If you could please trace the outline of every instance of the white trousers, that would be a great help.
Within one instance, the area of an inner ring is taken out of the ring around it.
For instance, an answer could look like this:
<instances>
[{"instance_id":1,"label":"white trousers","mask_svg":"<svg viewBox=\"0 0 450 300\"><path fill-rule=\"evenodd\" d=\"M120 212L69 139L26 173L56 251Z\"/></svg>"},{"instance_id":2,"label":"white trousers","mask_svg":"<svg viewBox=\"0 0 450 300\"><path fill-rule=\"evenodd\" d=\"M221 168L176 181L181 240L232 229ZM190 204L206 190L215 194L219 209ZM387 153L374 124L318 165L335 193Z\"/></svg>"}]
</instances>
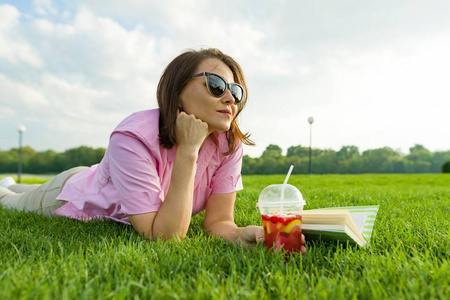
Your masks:
<instances>
[{"instance_id":1,"label":"white trousers","mask_svg":"<svg viewBox=\"0 0 450 300\"><path fill-rule=\"evenodd\" d=\"M23 184L19 184L11 185L8 189L6 188L0 187L0 205L5 208L10 209L15 209L30 212L35 212L49 217L52 216L54 211L66 203L66 201L58 200L56 198L61 191L65 183L69 178L77 173L87 169L87 167L75 167L59 174L49 181L43 184L35 184L31 185Z\"/></svg>"}]
</instances>

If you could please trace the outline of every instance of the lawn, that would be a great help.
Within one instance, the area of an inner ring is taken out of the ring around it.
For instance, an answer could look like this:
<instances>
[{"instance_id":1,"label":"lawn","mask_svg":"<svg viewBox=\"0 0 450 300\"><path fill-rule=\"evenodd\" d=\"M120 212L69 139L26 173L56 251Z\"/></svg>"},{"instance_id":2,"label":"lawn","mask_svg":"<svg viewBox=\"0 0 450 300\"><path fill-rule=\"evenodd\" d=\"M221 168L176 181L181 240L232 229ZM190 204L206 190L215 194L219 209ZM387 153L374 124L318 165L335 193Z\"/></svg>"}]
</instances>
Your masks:
<instances>
[{"instance_id":1,"label":"lawn","mask_svg":"<svg viewBox=\"0 0 450 300\"><path fill-rule=\"evenodd\" d=\"M262 244L251 249L232 245L219 238L212 238L201 228L202 214L194 217L186 239L182 242L148 242L141 239L130 226L109 222L84 222L63 218L47 219L41 216L0 209L0 299L32 298L43 299L150 299L154 298L175 299L184 298L241 299L267 299L272 298L307 299L448 299L450 292L450 176L445 174L424 174L418 175L292 175L289 182L299 188L307 202L307 209L335 206L362 205L380 205L370 247L364 249L331 243L307 243L308 253L304 256L296 254L285 260L283 254L267 251ZM262 223L255 204L262 189L269 184L284 182L284 175L276 176L244 176L245 190L239 192L235 212L236 223L241 226ZM34 183L39 179L29 179Z\"/></svg>"}]
</instances>

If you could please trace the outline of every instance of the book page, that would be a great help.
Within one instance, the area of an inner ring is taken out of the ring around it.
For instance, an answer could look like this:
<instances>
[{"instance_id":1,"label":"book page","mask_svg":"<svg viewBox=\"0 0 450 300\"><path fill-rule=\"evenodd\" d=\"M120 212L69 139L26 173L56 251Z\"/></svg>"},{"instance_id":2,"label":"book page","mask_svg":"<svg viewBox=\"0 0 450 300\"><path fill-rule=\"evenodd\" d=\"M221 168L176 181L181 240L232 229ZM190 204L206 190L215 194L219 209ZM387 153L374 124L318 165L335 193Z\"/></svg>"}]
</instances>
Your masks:
<instances>
[{"instance_id":1,"label":"book page","mask_svg":"<svg viewBox=\"0 0 450 300\"><path fill-rule=\"evenodd\" d=\"M351 213L350 215L354 222L359 232L362 233L366 222L367 216L368 216L367 213Z\"/></svg>"},{"instance_id":2,"label":"book page","mask_svg":"<svg viewBox=\"0 0 450 300\"><path fill-rule=\"evenodd\" d=\"M370 241L374 225L375 220L379 207L380 206L371 206L359 207L355 206L357 207L346 207L349 211L351 216L355 215L355 218L358 218L362 224L357 226L363 236L366 240L366 241ZM357 217L359 216L364 216L362 217Z\"/></svg>"},{"instance_id":3,"label":"book page","mask_svg":"<svg viewBox=\"0 0 450 300\"><path fill-rule=\"evenodd\" d=\"M303 211L305 224L309 223L318 224L322 223L329 224L344 224L348 226L351 231L355 232L355 235L359 236L368 241L370 241L376 216L379 208L378 204L370 206L358 206L336 207L317 209ZM350 217L349 220L343 216L347 214ZM327 221L323 222L323 219L328 219ZM350 221L350 225L348 221Z\"/></svg>"},{"instance_id":4,"label":"book page","mask_svg":"<svg viewBox=\"0 0 450 300\"><path fill-rule=\"evenodd\" d=\"M306 225L313 225L308 228L317 228L317 230L325 230L325 227L323 225L331 226L336 225L342 225L347 229L343 230L352 232L352 236L356 238L358 242L364 241L364 237L358 229L348 210L324 209L315 210L303 211L303 225L306 229ZM318 224L322 225L322 227L314 226Z\"/></svg>"}]
</instances>

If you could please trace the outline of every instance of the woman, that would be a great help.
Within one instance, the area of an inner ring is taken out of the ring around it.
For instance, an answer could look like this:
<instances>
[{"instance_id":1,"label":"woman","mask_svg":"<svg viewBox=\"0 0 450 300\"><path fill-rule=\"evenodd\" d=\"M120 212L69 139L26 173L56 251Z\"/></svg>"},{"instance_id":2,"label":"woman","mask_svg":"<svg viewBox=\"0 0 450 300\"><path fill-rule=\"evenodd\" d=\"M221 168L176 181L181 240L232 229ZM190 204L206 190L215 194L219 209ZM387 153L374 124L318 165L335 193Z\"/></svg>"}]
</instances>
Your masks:
<instances>
[{"instance_id":1,"label":"woman","mask_svg":"<svg viewBox=\"0 0 450 300\"><path fill-rule=\"evenodd\" d=\"M36 186L11 185L8 189L0 189L0 202L6 207L38 212L47 215L57 215L86 220L94 218L107 218L132 225L142 237L154 240L159 237L163 239L181 238L186 235L192 215L205 209L204 228L210 233L238 243L251 245L263 240L263 231L261 226L238 227L234 222L233 214L236 192L243 188L240 174L243 154L243 144L253 144L249 137L240 131L236 119L245 105L247 98L245 79L240 66L229 56L216 49L205 49L198 51L188 51L175 58L167 67L160 80L157 91L159 109L137 112L123 120L111 134L110 143L101 162L89 168L81 167L63 172L48 183Z\"/></svg>"}]
</instances>

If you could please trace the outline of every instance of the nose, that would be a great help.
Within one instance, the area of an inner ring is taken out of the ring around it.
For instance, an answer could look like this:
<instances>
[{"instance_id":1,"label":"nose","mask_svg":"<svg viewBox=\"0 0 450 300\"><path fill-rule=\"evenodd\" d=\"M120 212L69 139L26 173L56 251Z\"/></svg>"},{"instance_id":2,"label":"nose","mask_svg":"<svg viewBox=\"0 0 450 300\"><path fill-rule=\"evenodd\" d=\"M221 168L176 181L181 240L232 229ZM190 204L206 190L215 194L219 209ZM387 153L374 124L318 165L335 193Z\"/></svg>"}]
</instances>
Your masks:
<instances>
[{"instance_id":1,"label":"nose","mask_svg":"<svg viewBox=\"0 0 450 300\"><path fill-rule=\"evenodd\" d=\"M225 93L222 97L222 101L225 103L234 104L235 102L235 100L232 94L230 89L228 87Z\"/></svg>"}]
</instances>

